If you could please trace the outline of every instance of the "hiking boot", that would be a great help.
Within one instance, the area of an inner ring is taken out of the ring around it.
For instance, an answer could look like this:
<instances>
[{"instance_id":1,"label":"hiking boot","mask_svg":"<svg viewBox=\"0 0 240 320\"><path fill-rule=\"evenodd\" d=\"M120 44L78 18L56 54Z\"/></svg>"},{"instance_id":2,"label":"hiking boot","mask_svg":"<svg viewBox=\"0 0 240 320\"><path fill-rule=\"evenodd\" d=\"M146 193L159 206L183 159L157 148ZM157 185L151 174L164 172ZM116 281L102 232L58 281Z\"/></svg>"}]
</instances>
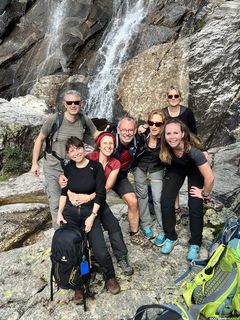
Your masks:
<instances>
[{"instance_id":1,"label":"hiking boot","mask_svg":"<svg viewBox=\"0 0 240 320\"><path fill-rule=\"evenodd\" d=\"M144 236L148 239L152 239L153 237L153 233L152 228L147 226L148 227L144 227L143 230Z\"/></svg>"},{"instance_id":2,"label":"hiking boot","mask_svg":"<svg viewBox=\"0 0 240 320\"><path fill-rule=\"evenodd\" d=\"M122 259L118 261L118 264L124 273L125 275L130 276L134 273L134 270L133 269L129 264L127 257L123 257Z\"/></svg>"},{"instance_id":3,"label":"hiking boot","mask_svg":"<svg viewBox=\"0 0 240 320\"><path fill-rule=\"evenodd\" d=\"M76 305L80 305L83 304L83 294L82 290L78 289L75 289L74 299L73 300Z\"/></svg>"},{"instance_id":4,"label":"hiking boot","mask_svg":"<svg viewBox=\"0 0 240 320\"><path fill-rule=\"evenodd\" d=\"M153 244L160 247L161 246L164 244L165 240L166 239L164 234L163 233L159 233L155 239L154 238Z\"/></svg>"},{"instance_id":5,"label":"hiking boot","mask_svg":"<svg viewBox=\"0 0 240 320\"><path fill-rule=\"evenodd\" d=\"M119 293L120 291L120 286L117 281L115 277L111 278L106 280L106 288L110 293L114 295Z\"/></svg>"},{"instance_id":6,"label":"hiking boot","mask_svg":"<svg viewBox=\"0 0 240 320\"><path fill-rule=\"evenodd\" d=\"M199 258L200 247L197 245L190 245L189 252L188 250L187 260L190 261L195 260Z\"/></svg>"},{"instance_id":7,"label":"hiking boot","mask_svg":"<svg viewBox=\"0 0 240 320\"><path fill-rule=\"evenodd\" d=\"M137 232L132 235L130 235L130 240L133 244L137 244L145 247L152 247L152 245L151 241L150 241L144 237L144 235L139 231Z\"/></svg>"},{"instance_id":8,"label":"hiking boot","mask_svg":"<svg viewBox=\"0 0 240 320\"><path fill-rule=\"evenodd\" d=\"M169 254L173 249L176 244L177 244L178 240L171 240L167 238L164 242L163 247L162 245L161 253L165 254Z\"/></svg>"}]
</instances>

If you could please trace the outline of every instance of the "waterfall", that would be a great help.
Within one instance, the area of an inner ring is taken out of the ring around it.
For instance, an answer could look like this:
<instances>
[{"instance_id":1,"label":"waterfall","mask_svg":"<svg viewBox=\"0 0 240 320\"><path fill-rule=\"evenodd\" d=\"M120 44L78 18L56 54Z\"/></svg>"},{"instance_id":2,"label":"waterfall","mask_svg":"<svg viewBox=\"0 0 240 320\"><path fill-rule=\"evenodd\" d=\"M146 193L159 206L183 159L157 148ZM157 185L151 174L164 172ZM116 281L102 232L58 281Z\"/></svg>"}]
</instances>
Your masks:
<instances>
[{"instance_id":1,"label":"waterfall","mask_svg":"<svg viewBox=\"0 0 240 320\"><path fill-rule=\"evenodd\" d=\"M55 67L61 66L64 72L65 66L65 59L61 49L60 39L62 32L61 27L63 20L67 14L68 10L68 0L47 0L48 6L49 15L48 20L48 28L46 38L48 42L47 47L45 53L45 57L41 64L39 65L38 70L38 79L45 75L51 74Z\"/></svg>"},{"instance_id":2,"label":"waterfall","mask_svg":"<svg viewBox=\"0 0 240 320\"><path fill-rule=\"evenodd\" d=\"M113 0L113 15L108 29L103 36L101 47L98 50L96 59L97 65L97 69L94 77L89 83L89 96L88 103L86 107L87 112L93 117L106 118L112 121L113 113L113 109L116 98L117 83L121 69L121 64L126 60L128 50L133 38L138 34L141 22L146 16L154 4L155 0Z\"/></svg>"}]
</instances>

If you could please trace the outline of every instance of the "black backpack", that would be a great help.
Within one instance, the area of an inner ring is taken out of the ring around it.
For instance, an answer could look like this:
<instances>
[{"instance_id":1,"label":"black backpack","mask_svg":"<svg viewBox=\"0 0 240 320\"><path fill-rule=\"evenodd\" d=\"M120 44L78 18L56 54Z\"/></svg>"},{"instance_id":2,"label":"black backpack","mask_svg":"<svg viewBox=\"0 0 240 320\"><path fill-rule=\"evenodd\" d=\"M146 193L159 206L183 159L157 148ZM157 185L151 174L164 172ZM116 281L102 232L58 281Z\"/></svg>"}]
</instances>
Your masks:
<instances>
[{"instance_id":1,"label":"black backpack","mask_svg":"<svg viewBox=\"0 0 240 320\"><path fill-rule=\"evenodd\" d=\"M181 304L176 305L164 304L153 304L149 305L144 305L138 308L135 315L132 319L133 320L195 320Z\"/></svg>"},{"instance_id":2,"label":"black backpack","mask_svg":"<svg viewBox=\"0 0 240 320\"><path fill-rule=\"evenodd\" d=\"M52 241L51 252L50 258L52 263L50 279L51 293L51 300L53 300L53 281L57 284L58 288L67 289L81 289L83 293L84 309L86 312L86 295L93 296L89 289L91 274L90 252L85 233L76 228L66 225L61 226L60 228L55 231Z\"/></svg>"}]
</instances>

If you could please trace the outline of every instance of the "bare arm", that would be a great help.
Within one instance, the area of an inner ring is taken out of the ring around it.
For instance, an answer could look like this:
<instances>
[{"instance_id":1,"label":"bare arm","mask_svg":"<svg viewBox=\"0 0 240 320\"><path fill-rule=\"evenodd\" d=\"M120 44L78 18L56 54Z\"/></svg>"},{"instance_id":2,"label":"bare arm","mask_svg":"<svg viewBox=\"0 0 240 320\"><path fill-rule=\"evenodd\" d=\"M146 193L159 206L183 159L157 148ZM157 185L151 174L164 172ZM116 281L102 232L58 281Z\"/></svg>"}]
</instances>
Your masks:
<instances>
[{"instance_id":1,"label":"bare arm","mask_svg":"<svg viewBox=\"0 0 240 320\"><path fill-rule=\"evenodd\" d=\"M77 206L81 205L90 201L94 199L96 195L96 193L95 192L89 195L90 194L81 194L75 193L69 190L68 191L68 197L73 206Z\"/></svg>"},{"instance_id":2,"label":"bare arm","mask_svg":"<svg viewBox=\"0 0 240 320\"><path fill-rule=\"evenodd\" d=\"M193 197L197 197L202 198L202 190L204 194L204 195L209 196L212 190L214 182L214 176L211 168L208 162L204 164L199 166L198 167L198 168L204 179L204 184L203 189L200 189L196 187L192 187L190 191L190 193Z\"/></svg>"},{"instance_id":3,"label":"bare arm","mask_svg":"<svg viewBox=\"0 0 240 320\"><path fill-rule=\"evenodd\" d=\"M100 131L96 130L93 135L93 139L96 141L99 135L102 131Z\"/></svg>"},{"instance_id":4,"label":"bare arm","mask_svg":"<svg viewBox=\"0 0 240 320\"><path fill-rule=\"evenodd\" d=\"M31 171L34 176L39 176L40 172L39 173L39 168L38 161L40 156L43 143L46 139L46 136L41 132L40 132L35 141L33 149L32 160L32 164Z\"/></svg>"},{"instance_id":5,"label":"bare arm","mask_svg":"<svg viewBox=\"0 0 240 320\"><path fill-rule=\"evenodd\" d=\"M114 185L116 181L118 173L119 173L120 168L118 169L116 169L112 171L111 172L108 177L107 181L106 182L106 186L105 184L106 191L109 191Z\"/></svg>"},{"instance_id":6,"label":"bare arm","mask_svg":"<svg viewBox=\"0 0 240 320\"><path fill-rule=\"evenodd\" d=\"M100 207L100 205L96 203L94 203L94 204L91 215L85 220L85 232L90 232L94 222L95 218L97 217L98 211Z\"/></svg>"},{"instance_id":7,"label":"bare arm","mask_svg":"<svg viewBox=\"0 0 240 320\"><path fill-rule=\"evenodd\" d=\"M63 214L63 212L66 202L67 197L62 195L61 194L59 201L59 207L57 217L57 224L61 225L60 224L61 222L66 223L68 222L64 219Z\"/></svg>"}]
</instances>

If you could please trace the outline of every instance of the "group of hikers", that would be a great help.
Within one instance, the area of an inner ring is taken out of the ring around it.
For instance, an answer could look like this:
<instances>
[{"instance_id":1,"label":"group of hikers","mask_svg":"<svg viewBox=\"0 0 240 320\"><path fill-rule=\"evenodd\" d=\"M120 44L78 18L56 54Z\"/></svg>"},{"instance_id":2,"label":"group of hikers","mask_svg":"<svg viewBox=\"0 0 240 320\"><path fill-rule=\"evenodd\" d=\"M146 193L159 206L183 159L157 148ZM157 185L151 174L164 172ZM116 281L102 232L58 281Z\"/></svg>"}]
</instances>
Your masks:
<instances>
[{"instance_id":1,"label":"group of hikers","mask_svg":"<svg viewBox=\"0 0 240 320\"><path fill-rule=\"evenodd\" d=\"M177 243L176 222L180 210L178 195L186 177L188 178L188 199L190 238L187 260L198 259L202 241L203 221L203 204L210 201L210 195L214 181L214 177L201 141L197 136L196 122L192 110L181 105L181 94L178 88L170 87L167 92L168 107L151 111L146 122L138 127L135 120L130 117L122 117L116 126L109 126L104 132L99 132L89 117L82 112L84 102L79 92L72 90L67 91L63 98L63 103L66 110L61 120L59 115L51 115L44 123L34 143L31 171L35 176L39 176L39 160L43 143L47 146L44 153L43 168L53 227L57 229L61 224L69 224L76 228L83 229L86 233L95 258L100 266L104 276L107 290L114 295L120 292L120 286L116 278L113 263L103 235L103 229L108 232L113 253L124 273L128 276L132 275L134 271L128 260L128 252L118 220L113 214L106 201L106 192L111 189L117 193L128 206L128 218L130 230L130 241L142 245L150 240L157 246L161 247L161 254L169 254ZM96 149L86 155L84 143L90 138L94 138ZM153 228L154 222L148 206L152 200L157 224L157 234ZM76 289L74 299L76 303L82 303L83 298L81 289ZM129 181L128 174L131 169L134 177L134 185ZM69 158L70 162L63 167L63 160Z\"/></svg>"}]
</instances>

